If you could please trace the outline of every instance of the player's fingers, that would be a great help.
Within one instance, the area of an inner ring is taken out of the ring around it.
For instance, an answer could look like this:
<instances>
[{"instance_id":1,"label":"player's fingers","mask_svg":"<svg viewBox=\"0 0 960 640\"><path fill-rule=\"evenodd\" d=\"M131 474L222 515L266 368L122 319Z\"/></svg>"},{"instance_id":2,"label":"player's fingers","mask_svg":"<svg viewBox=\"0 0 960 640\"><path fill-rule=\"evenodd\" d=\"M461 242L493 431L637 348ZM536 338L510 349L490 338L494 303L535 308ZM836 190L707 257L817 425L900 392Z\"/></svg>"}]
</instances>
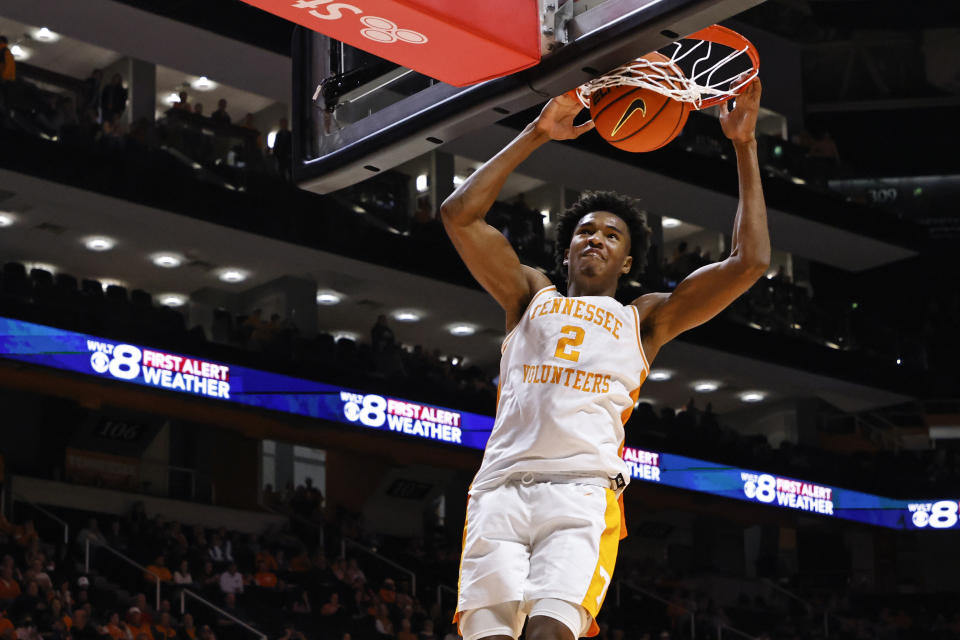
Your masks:
<instances>
[{"instance_id":1,"label":"player's fingers","mask_svg":"<svg viewBox=\"0 0 960 640\"><path fill-rule=\"evenodd\" d=\"M591 130L595 127L595 123L591 120L574 127L574 132L577 137Z\"/></svg>"},{"instance_id":2,"label":"player's fingers","mask_svg":"<svg viewBox=\"0 0 960 640\"><path fill-rule=\"evenodd\" d=\"M719 104L720 110L720 116L725 117L729 112L729 105L728 107L729 100L723 102Z\"/></svg>"}]
</instances>

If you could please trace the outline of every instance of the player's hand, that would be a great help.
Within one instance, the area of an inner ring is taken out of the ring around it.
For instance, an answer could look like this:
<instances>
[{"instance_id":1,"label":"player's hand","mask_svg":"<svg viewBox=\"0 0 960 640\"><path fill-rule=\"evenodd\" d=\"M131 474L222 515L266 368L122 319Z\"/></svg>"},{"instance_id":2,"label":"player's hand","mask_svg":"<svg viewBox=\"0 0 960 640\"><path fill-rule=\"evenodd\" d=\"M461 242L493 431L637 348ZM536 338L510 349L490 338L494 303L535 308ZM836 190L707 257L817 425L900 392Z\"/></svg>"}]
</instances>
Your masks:
<instances>
[{"instance_id":1,"label":"player's hand","mask_svg":"<svg viewBox=\"0 0 960 640\"><path fill-rule=\"evenodd\" d=\"M729 106L731 101L724 102L720 106L720 113L719 118L722 130L725 136L735 143L754 141L762 87L759 78L755 78L735 99L735 108L731 110Z\"/></svg>"},{"instance_id":2,"label":"player's hand","mask_svg":"<svg viewBox=\"0 0 960 640\"><path fill-rule=\"evenodd\" d=\"M548 102L535 122L537 132L548 137L553 140L563 140L574 139L593 128L595 123L591 120L579 125L574 125L573 121L584 107L576 97L571 92L554 98Z\"/></svg>"}]
</instances>

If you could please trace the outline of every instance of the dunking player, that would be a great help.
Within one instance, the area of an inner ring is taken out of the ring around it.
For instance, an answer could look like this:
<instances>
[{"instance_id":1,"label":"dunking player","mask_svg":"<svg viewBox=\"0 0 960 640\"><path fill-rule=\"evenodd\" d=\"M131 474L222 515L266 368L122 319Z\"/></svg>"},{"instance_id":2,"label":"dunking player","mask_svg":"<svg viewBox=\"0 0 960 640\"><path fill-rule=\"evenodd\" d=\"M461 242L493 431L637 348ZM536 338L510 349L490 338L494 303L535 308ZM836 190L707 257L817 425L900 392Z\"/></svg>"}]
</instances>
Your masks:
<instances>
[{"instance_id":1,"label":"dunking player","mask_svg":"<svg viewBox=\"0 0 960 640\"><path fill-rule=\"evenodd\" d=\"M762 87L756 80L737 99L735 109L721 108L720 125L736 149L740 196L728 259L695 270L670 293L647 293L625 306L613 299L620 279L645 263L649 231L631 199L606 192L586 194L558 220L558 259L567 275L565 296L538 270L522 265L505 238L483 220L509 174L533 151L550 140L573 139L592 128L592 123L572 124L582 105L566 95L553 99L524 131L462 184L440 208L445 228L471 273L505 310L507 337L503 342L497 415L483 461L470 490L463 541L457 614L464 640L517 638L528 615L527 636L530 640L565 640L598 633L595 621L611 578L623 525L619 496L630 474L620 456L625 424L652 362L662 346L682 332L708 321L742 294L765 273L771 255L754 132Z\"/></svg>"}]
</instances>

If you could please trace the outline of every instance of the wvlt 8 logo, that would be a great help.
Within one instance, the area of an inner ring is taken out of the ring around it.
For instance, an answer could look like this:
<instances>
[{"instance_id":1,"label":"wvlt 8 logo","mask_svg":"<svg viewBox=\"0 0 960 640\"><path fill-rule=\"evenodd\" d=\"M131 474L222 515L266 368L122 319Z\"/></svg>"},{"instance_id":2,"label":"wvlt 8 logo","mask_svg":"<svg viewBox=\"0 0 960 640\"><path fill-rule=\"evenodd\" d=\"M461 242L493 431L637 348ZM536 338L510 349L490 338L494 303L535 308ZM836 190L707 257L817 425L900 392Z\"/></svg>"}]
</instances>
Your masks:
<instances>
[{"instance_id":1,"label":"wvlt 8 logo","mask_svg":"<svg viewBox=\"0 0 960 640\"><path fill-rule=\"evenodd\" d=\"M345 403L343 407L344 417L351 422L359 422L365 426L375 428L382 426L386 420L387 400L381 396L372 394L367 395L341 392L341 400Z\"/></svg>"},{"instance_id":2,"label":"wvlt 8 logo","mask_svg":"<svg viewBox=\"0 0 960 640\"><path fill-rule=\"evenodd\" d=\"M360 32L362 36L372 41L385 44L394 43L400 41L410 44L423 44L429 41L426 35L410 29L398 28L397 24L385 18L374 16L365 16L359 19L363 27ZM342 2L332 2L332 0L297 0L291 7L302 9L310 9L309 14L316 18L324 20L338 20L342 18L345 11L358 15L363 13L362 9L354 5Z\"/></svg>"},{"instance_id":3,"label":"wvlt 8 logo","mask_svg":"<svg viewBox=\"0 0 960 640\"><path fill-rule=\"evenodd\" d=\"M108 373L117 379L128 380L135 379L140 373L140 365L142 354L141 350L134 346L126 344L119 344L108 350L92 352L90 360L91 368L96 372L102 374Z\"/></svg>"}]
</instances>

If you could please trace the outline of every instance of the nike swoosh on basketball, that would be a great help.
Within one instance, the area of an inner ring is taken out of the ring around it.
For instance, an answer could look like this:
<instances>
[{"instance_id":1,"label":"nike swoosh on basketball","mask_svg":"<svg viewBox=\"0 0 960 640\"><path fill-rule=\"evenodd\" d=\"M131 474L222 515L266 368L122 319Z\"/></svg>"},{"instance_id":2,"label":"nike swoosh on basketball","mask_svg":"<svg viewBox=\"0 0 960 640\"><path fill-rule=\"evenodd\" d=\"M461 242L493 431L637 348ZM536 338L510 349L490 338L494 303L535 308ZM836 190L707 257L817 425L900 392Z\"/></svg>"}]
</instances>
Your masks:
<instances>
[{"instance_id":1,"label":"nike swoosh on basketball","mask_svg":"<svg viewBox=\"0 0 960 640\"><path fill-rule=\"evenodd\" d=\"M637 98L632 101L622 114L618 122L609 135L616 135L629 118L637 111L639 110L644 118L646 114L646 106L644 100Z\"/></svg>"}]
</instances>

